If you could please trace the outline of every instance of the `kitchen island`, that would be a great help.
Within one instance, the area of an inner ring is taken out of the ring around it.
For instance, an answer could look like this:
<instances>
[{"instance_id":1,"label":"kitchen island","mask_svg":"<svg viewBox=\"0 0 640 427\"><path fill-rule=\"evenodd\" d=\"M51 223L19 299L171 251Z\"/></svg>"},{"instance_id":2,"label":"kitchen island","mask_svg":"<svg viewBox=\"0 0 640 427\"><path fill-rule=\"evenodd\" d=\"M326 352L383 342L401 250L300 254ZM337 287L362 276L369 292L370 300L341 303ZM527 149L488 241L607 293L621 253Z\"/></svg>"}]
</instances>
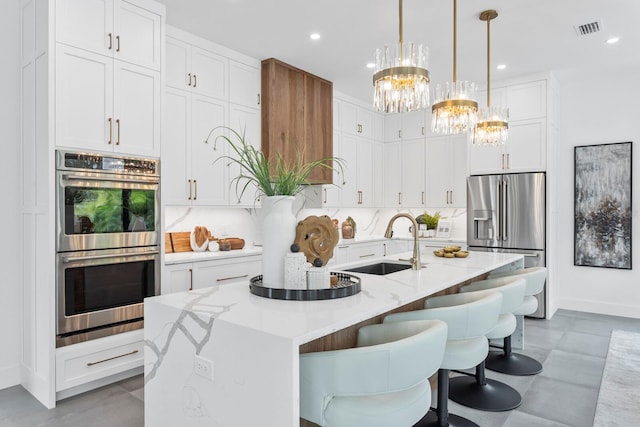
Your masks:
<instances>
[{"instance_id":1,"label":"kitchen island","mask_svg":"<svg viewBox=\"0 0 640 427\"><path fill-rule=\"evenodd\" d=\"M145 299L145 422L147 426L174 425L227 427L257 425L280 427L299 425L299 368L298 357L301 346L422 300L426 297L479 277L493 270L518 268L524 264L522 255L514 254L471 252L468 258L439 258L430 253L422 253L422 262L427 265L418 272L410 269L382 276L357 273L362 280L362 291L356 295L340 299L319 301L287 301L266 299L249 293L248 282L224 285ZM367 264L379 261L397 262L399 258L409 258L411 253L367 260ZM332 268L336 271L365 263L361 262Z\"/></svg>"}]
</instances>

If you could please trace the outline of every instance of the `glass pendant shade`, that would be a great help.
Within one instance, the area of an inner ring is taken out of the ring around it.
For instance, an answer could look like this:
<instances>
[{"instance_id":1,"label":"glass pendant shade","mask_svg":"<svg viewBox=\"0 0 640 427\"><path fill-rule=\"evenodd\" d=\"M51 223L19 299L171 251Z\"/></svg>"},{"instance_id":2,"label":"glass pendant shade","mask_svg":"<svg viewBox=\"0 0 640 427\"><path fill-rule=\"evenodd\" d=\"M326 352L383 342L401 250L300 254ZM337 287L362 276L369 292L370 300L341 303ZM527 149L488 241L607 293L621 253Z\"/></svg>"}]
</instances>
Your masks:
<instances>
[{"instance_id":1,"label":"glass pendant shade","mask_svg":"<svg viewBox=\"0 0 640 427\"><path fill-rule=\"evenodd\" d=\"M425 108L429 105L429 91L428 50L426 46L410 43L403 43L402 36L402 0L399 0L399 43L376 50L375 59L375 69L373 77L374 93L374 108L378 111L389 113L407 112Z\"/></svg>"},{"instance_id":2,"label":"glass pendant shade","mask_svg":"<svg viewBox=\"0 0 640 427\"><path fill-rule=\"evenodd\" d=\"M507 107L491 106L490 101L491 90L490 81L490 21L499 16L495 10L485 10L480 15L480 20L487 22L487 105L480 110L477 124L472 136L472 143L475 145L490 146L503 145L506 141L508 137L508 125L509 111Z\"/></svg>"},{"instance_id":3,"label":"glass pendant shade","mask_svg":"<svg viewBox=\"0 0 640 427\"><path fill-rule=\"evenodd\" d=\"M475 100L476 94L476 87L475 83L464 81L457 81L456 76L456 65L457 1L453 0L453 77L452 81L436 87L432 109L432 130L434 133L446 135L466 133L475 129L477 118L478 105Z\"/></svg>"}]
</instances>

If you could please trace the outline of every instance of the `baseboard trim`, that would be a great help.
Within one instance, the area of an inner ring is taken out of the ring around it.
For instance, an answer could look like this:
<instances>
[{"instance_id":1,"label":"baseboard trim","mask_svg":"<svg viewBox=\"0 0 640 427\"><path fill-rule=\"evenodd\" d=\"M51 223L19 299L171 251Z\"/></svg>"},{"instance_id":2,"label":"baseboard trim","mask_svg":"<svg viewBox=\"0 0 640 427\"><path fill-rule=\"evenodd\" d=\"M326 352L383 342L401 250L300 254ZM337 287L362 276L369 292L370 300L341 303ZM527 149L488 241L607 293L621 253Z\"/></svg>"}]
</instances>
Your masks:
<instances>
[{"instance_id":1,"label":"baseboard trim","mask_svg":"<svg viewBox=\"0 0 640 427\"><path fill-rule=\"evenodd\" d=\"M140 366L135 368L107 377L96 380L91 382L67 389L56 392L56 400L58 401L64 399L113 383L144 373L144 366Z\"/></svg>"},{"instance_id":2,"label":"baseboard trim","mask_svg":"<svg viewBox=\"0 0 640 427\"><path fill-rule=\"evenodd\" d=\"M636 318L640 318L640 311L637 305L630 305L605 303L598 301L571 299L560 299L557 304L557 308L562 309L608 315L621 317Z\"/></svg>"}]
</instances>

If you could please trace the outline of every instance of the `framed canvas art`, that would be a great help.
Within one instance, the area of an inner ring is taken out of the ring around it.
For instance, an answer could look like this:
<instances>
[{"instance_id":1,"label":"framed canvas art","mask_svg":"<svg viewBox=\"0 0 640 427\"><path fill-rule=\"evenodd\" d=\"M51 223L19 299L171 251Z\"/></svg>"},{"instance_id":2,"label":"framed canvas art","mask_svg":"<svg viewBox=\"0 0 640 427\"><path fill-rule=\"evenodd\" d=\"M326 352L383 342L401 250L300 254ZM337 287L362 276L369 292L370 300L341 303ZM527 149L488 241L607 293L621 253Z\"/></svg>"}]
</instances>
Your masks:
<instances>
[{"instance_id":1,"label":"framed canvas art","mask_svg":"<svg viewBox=\"0 0 640 427\"><path fill-rule=\"evenodd\" d=\"M632 220L632 142L582 146L575 146L574 151L574 265L626 269L631 269L632 251L632 235L631 230Z\"/></svg>"}]
</instances>

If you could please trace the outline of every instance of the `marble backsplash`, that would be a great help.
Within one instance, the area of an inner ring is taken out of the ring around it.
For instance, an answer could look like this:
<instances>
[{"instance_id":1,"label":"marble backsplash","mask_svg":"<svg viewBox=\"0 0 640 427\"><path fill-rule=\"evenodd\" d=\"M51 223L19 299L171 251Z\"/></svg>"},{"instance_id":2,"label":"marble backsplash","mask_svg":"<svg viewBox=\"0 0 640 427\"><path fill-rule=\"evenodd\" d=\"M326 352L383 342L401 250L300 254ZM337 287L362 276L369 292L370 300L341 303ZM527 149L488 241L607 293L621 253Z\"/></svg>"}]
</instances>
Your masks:
<instances>
[{"instance_id":1,"label":"marble backsplash","mask_svg":"<svg viewBox=\"0 0 640 427\"><path fill-rule=\"evenodd\" d=\"M260 225L262 220L260 208L232 208L168 206L164 208L164 222L165 232L184 231L192 231L196 225L205 226L217 237L239 237L245 239L247 245L261 245ZM414 216L424 213L425 208L406 208L397 209L385 208L328 208L322 209L306 208L303 203L297 203L296 213L299 220L311 215L327 215L342 222L350 215L357 223L357 236L383 236L390 217L400 212L407 212ZM439 210L442 217L453 221L451 238L457 240L466 240L466 208L426 208L430 215ZM409 228L411 224L408 220L399 218L394 225L394 235L398 237L405 236L410 237Z\"/></svg>"}]
</instances>

